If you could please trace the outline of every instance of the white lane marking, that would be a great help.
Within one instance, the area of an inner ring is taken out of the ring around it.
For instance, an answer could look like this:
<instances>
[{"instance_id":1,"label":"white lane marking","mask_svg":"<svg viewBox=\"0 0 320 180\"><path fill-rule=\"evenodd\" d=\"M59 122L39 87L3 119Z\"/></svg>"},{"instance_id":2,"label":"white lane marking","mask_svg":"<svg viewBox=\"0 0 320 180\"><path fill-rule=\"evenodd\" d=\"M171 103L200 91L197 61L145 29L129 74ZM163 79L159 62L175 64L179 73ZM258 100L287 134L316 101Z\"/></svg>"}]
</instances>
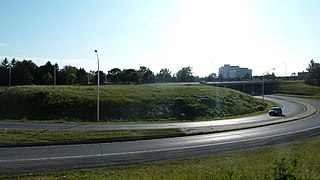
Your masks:
<instances>
[{"instance_id":1,"label":"white lane marking","mask_svg":"<svg viewBox=\"0 0 320 180\"><path fill-rule=\"evenodd\" d=\"M316 126L316 127L309 128L301 130L274 135L271 135L263 137L254 138L242 140L226 142L213 143L209 144L192 146L187 146L174 148L170 148L153 150L138 151L132 152L126 152L114 153L104 154L88 155L74 156L60 157L40 158L21 159L17 160L0 160L0 163L7 162L11 162L28 161L32 161L51 160L61 160L65 159L82 158L98 157L107 156L123 155L132 154L148 153L175 150L179 150L197 148L213 146L219 145L230 144L249 141L260 140L270 138L283 136L302 132L316 129L320 128L320 126Z\"/></svg>"}]
</instances>

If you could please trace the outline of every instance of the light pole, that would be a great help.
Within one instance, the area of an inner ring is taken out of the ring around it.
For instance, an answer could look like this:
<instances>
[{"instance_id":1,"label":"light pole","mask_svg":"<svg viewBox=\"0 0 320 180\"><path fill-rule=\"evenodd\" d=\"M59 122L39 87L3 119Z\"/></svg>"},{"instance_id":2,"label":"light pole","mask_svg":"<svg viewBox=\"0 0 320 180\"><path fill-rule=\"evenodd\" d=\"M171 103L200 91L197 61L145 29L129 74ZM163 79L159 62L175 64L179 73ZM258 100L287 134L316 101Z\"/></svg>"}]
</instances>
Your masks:
<instances>
[{"instance_id":1,"label":"light pole","mask_svg":"<svg viewBox=\"0 0 320 180\"><path fill-rule=\"evenodd\" d=\"M263 81L265 81L264 76L264 72L263 74L263 78L262 91L262 98L264 101L264 91L265 87L263 86L265 86L265 82Z\"/></svg>"},{"instance_id":2,"label":"light pole","mask_svg":"<svg viewBox=\"0 0 320 180\"><path fill-rule=\"evenodd\" d=\"M286 76L286 64L285 63L281 63L284 64L285 70L285 78Z\"/></svg>"},{"instance_id":3,"label":"light pole","mask_svg":"<svg viewBox=\"0 0 320 180\"><path fill-rule=\"evenodd\" d=\"M100 121L99 116L100 116L99 113L100 115L99 110L99 95L100 91L99 93L100 80L100 76L99 63L98 51L96 50L95 50L97 58L98 64L98 72L97 87L97 121L99 122Z\"/></svg>"},{"instance_id":4,"label":"light pole","mask_svg":"<svg viewBox=\"0 0 320 180\"><path fill-rule=\"evenodd\" d=\"M54 87L56 84L56 64L54 64Z\"/></svg>"}]
</instances>

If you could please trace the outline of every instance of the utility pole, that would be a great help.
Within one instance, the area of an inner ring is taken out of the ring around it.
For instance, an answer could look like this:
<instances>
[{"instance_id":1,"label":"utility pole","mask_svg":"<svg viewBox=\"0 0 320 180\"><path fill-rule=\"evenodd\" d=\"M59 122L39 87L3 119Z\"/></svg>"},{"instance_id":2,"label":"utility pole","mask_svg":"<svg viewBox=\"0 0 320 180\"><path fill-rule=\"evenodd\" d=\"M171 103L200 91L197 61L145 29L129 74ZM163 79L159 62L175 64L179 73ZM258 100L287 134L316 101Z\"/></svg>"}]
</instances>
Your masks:
<instances>
[{"instance_id":1,"label":"utility pole","mask_svg":"<svg viewBox=\"0 0 320 180\"><path fill-rule=\"evenodd\" d=\"M100 120L100 116L99 107L100 109L99 104L99 96L100 92L99 91L100 81L100 77L99 62L98 52L99 51L95 50L97 58L98 66L98 72L97 87L97 119L98 123Z\"/></svg>"}]
</instances>

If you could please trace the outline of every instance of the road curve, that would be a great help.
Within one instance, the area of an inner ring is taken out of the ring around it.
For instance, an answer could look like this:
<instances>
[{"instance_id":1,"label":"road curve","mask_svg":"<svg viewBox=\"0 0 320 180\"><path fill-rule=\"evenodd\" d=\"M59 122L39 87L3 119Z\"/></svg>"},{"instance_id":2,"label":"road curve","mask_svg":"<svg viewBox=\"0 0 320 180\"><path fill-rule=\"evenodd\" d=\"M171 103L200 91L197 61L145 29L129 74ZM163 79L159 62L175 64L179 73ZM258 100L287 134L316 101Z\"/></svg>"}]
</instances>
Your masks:
<instances>
[{"instance_id":1,"label":"road curve","mask_svg":"<svg viewBox=\"0 0 320 180\"><path fill-rule=\"evenodd\" d=\"M320 116L318 112L313 115L299 120L265 126L254 128L232 131L202 135L189 136L183 137L148 140L110 143L72 145L29 147L0 148L0 174L5 174L21 172L34 172L52 170L70 169L87 167L98 167L111 165L132 164L144 162L150 162L161 161L171 159L180 159L188 157L193 157L216 153L220 153L248 149L262 147L291 142L293 142L320 135ZM299 101L307 103L319 107L320 101L299 99Z\"/></svg>"},{"instance_id":2,"label":"road curve","mask_svg":"<svg viewBox=\"0 0 320 180\"><path fill-rule=\"evenodd\" d=\"M284 116L281 117L277 116L269 116L267 113L253 116L221 120L194 122L171 123L151 124L73 124L56 123L34 122L20 122L0 121L0 128L25 129L50 130L121 130L144 129L158 129L175 128L179 128L183 129L187 132L192 129L200 130L204 131L217 132L225 130L232 130L233 128L240 129L255 124L255 126L266 124L270 124L281 121L285 121L304 112L306 109L305 105L300 103L296 103L294 99L290 98L282 99L285 97L277 96L271 96L264 98L267 100L272 101L279 105L283 110ZM203 128L203 127L207 129L196 129L199 128Z\"/></svg>"}]
</instances>

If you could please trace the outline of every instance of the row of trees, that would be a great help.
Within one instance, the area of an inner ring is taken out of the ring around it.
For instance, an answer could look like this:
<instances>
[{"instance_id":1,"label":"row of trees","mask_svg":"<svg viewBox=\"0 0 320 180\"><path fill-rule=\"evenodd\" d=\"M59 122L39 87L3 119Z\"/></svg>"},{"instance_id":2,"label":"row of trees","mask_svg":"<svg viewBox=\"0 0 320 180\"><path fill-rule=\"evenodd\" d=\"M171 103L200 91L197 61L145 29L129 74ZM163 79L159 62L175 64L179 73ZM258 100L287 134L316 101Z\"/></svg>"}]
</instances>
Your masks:
<instances>
[{"instance_id":1,"label":"row of trees","mask_svg":"<svg viewBox=\"0 0 320 180\"><path fill-rule=\"evenodd\" d=\"M320 63L316 63L313 59L310 62L309 67L307 69L308 72L306 77L305 80L306 83L311 85L320 86Z\"/></svg>"},{"instance_id":2,"label":"row of trees","mask_svg":"<svg viewBox=\"0 0 320 180\"><path fill-rule=\"evenodd\" d=\"M54 83L54 81L58 84L63 84L61 85L69 84L82 83L86 83L88 78L94 79L95 74L93 73L89 74L82 68L79 69L71 66L66 66L60 70L58 64L52 64L49 61L44 65L38 67L32 60L26 60L20 61L13 59L9 62L10 61L6 58L1 61L0 66L0 85L29 85L33 84L42 85L49 85ZM54 76L56 79L54 80Z\"/></svg>"},{"instance_id":3,"label":"row of trees","mask_svg":"<svg viewBox=\"0 0 320 180\"><path fill-rule=\"evenodd\" d=\"M98 72L94 71L87 72L82 68L77 68L69 65L65 66L61 69L59 68L58 64L53 64L49 61L44 65L38 66L31 60L27 60L19 61L15 59L9 60L6 58L0 61L0 85L4 86L11 85L29 85L33 84L38 85L51 85L55 83L60 85L75 84L96 84ZM138 70L132 69L125 69L113 68L105 74L103 71L100 71L100 84L111 83L109 84L143 83L166 82L195 82L201 79L193 74L191 67L185 67L174 74L167 68L163 68L156 74L148 68L142 65ZM205 80L214 78L217 76L212 74L205 78Z\"/></svg>"}]
</instances>

